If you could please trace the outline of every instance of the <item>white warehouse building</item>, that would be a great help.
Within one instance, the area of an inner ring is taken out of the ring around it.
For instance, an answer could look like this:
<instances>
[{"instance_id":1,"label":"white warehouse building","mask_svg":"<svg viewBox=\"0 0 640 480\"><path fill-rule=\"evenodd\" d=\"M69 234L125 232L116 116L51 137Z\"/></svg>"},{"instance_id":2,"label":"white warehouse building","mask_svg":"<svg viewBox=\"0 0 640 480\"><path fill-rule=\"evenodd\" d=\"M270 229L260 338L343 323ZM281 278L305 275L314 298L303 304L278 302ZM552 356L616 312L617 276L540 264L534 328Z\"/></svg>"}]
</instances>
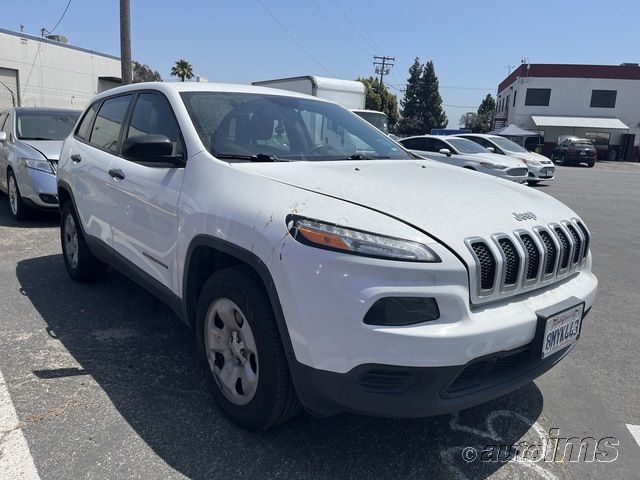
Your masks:
<instances>
[{"instance_id":1,"label":"white warehouse building","mask_svg":"<svg viewBox=\"0 0 640 480\"><path fill-rule=\"evenodd\" d=\"M523 63L499 84L496 105L495 128L513 124L525 129L538 132L543 140L542 152L548 156L562 134L590 138L597 148L599 159L619 159L630 161L638 161L638 141L640 137L640 66L636 64L608 65L531 64Z\"/></svg>"},{"instance_id":2,"label":"white warehouse building","mask_svg":"<svg viewBox=\"0 0 640 480\"><path fill-rule=\"evenodd\" d=\"M46 107L82 109L95 94L120 84L120 58L93 51L68 44L64 37L56 35L45 37L32 36L21 32L0 29L0 110L11 106Z\"/></svg>"}]
</instances>

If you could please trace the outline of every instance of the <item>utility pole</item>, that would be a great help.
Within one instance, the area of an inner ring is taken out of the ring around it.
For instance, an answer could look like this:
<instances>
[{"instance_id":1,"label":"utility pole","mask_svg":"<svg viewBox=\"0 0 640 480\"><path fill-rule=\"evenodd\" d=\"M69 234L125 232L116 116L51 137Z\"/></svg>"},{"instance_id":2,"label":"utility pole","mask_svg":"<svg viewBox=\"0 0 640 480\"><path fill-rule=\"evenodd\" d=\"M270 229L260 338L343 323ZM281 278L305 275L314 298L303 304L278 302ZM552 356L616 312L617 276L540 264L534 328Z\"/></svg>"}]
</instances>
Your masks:
<instances>
[{"instance_id":1,"label":"utility pole","mask_svg":"<svg viewBox=\"0 0 640 480\"><path fill-rule=\"evenodd\" d=\"M130 0L120 0L120 33L121 55L121 81L123 85L131 84L133 80L132 75L131 42L130 7Z\"/></svg>"},{"instance_id":2,"label":"utility pole","mask_svg":"<svg viewBox=\"0 0 640 480\"><path fill-rule=\"evenodd\" d=\"M394 65L395 57L381 56L374 56L374 60L373 64L375 68L375 73L380 75L380 85L383 86L383 77L388 74L389 74L390 70Z\"/></svg>"}]
</instances>

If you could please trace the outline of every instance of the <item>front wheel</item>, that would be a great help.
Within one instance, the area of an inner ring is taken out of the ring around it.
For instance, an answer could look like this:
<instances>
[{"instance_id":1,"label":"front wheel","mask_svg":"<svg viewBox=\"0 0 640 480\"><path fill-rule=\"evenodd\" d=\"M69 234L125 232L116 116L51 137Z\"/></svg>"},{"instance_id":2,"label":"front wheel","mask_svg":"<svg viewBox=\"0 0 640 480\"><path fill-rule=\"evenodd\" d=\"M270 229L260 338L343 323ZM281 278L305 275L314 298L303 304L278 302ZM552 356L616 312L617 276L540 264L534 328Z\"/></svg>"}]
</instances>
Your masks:
<instances>
[{"instance_id":1,"label":"front wheel","mask_svg":"<svg viewBox=\"0 0 640 480\"><path fill-rule=\"evenodd\" d=\"M203 288L198 302L196 332L199 351L209 386L216 401L223 411L234 421L244 427L253 430L263 430L286 421L300 412L301 408L293 386L274 314L268 297L262 285L248 268L232 267L217 272L208 279Z\"/></svg>"},{"instance_id":2,"label":"front wheel","mask_svg":"<svg viewBox=\"0 0 640 480\"><path fill-rule=\"evenodd\" d=\"M9 202L12 214L16 220L20 221L25 220L28 218L30 212L22 197L13 171L8 169L7 178L7 187Z\"/></svg>"},{"instance_id":3,"label":"front wheel","mask_svg":"<svg viewBox=\"0 0 640 480\"><path fill-rule=\"evenodd\" d=\"M588 163L588 167L591 168L593 168L595 166L596 160L590 160Z\"/></svg>"},{"instance_id":4,"label":"front wheel","mask_svg":"<svg viewBox=\"0 0 640 480\"><path fill-rule=\"evenodd\" d=\"M92 254L88 247L72 204L69 200L62 208L61 215L61 244L64 261L67 271L73 280L83 283L91 283L101 278L106 270L106 265Z\"/></svg>"}]
</instances>

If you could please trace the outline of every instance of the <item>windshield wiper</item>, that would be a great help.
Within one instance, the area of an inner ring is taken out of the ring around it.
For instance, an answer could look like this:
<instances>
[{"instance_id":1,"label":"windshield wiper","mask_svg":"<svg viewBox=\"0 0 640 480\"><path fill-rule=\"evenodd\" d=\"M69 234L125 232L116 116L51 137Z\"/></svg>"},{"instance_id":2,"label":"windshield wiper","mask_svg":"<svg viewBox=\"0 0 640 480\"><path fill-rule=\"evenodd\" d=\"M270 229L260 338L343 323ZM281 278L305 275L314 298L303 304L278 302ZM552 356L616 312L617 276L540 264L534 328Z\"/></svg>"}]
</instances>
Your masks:
<instances>
[{"instance_id":1,"label":"windshield wiper","mask_svg":"<svg viewBox=\"0 0 640 480\"><path fill-rule=\"evenodd\" d=\"M53 140L51 138L37 137L18 137L19 140L28 140L37 141L41 140L45 141L49 141Z\"/></svg>"},{"instance_id":2,"label":"windshield wiper","mask_svg":"<svg viewBox=\"0 0 640 480\"><path fill-rule=\"evenodd\" d=\"M253 162L288 162L291 160L285 159L281 159L274 155L261 153L250 155L245 154L223 153L214 153L215 157L221 159L232 159L245 160Z\"/></svg>"},{"instance_id":3,"label":"windshield wiper","mask_svg":"<svg viewBox=\"0 0 640 480\"><path fill-rule=\"evenodd\" d=\"M386 156L368 156L360 154L355 154L348 157L348 159L353 160L363 160L382 159L389 159L392 157Z\"/></svg>"}]
</instances>

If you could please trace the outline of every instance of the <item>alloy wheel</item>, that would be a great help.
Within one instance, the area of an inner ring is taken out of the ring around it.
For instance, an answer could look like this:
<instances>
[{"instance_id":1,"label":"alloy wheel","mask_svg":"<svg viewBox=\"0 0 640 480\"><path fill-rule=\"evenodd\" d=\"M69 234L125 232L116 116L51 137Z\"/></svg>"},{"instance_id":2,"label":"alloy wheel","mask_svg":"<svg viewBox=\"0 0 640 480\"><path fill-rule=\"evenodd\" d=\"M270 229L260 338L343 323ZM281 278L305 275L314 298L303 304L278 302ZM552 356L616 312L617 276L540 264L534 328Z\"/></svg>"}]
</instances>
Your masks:
<instances>
[{"instance_id":1,"label":"alloy wheel","mask_svg":"<svg viewBox=\"0 0 640 480\"><path fill-rule=\"evenodd\" d=\"M9 182L8 189L9 197L11 212L12 210L13 215L17 215L18 209L18 190L14 175L10 174L8 178L8 184Z\"/></svg>"}]
</instances>

